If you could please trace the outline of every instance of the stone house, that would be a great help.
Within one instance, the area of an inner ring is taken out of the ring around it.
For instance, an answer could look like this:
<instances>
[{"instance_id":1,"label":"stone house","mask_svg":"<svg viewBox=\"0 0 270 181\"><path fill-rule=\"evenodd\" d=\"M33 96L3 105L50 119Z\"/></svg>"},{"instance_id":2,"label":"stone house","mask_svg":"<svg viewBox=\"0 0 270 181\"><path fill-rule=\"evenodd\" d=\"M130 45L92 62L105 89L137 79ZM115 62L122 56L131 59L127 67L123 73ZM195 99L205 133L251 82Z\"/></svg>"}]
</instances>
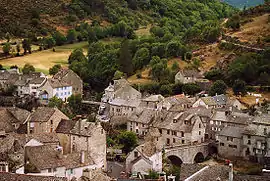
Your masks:
<instances>
[{"instance_id":1,"label":"stone house","mask_svg":"<svg viewBox=\"0 0 270 181\"><path fill-rule=\"evenodd\" d=\"M157 128L151 128L145 139L145 143L137 147L131 152L127 155L126 162L126 172L137 173L139 172L144 175L148 175L149 171L150 170L158 172L162 172L162 155L163 141L159 132Z\"/></svg>"},{"instance_id":2,"label":"stone house","mask_svg":"<svg viewBox=\"0 0 270 181\"><path fill-rule=\"evenodd\" d=\"M42 86L38 88L39 94L39 99L42 100L40 101L45 103L54 96L61 99L64 101L67 101L68 97L69 97L73 94L72 89L72 85L70 81L66 82L64 81L60 81L57 79L48 79Z\"/></svg>"},{"instance_id":3,"label":"stone house","mask_svg":"<svg viewBox=\"0 0 270 181\"><path fill-rule=\"evenodd\" d=\"M77 152L65 155L63 155L61 146L56 147L49 145L40 145L42 146L25 147L25 172L41 176L48 176L65 177L69 180L74 177L78 179L83 175L83 169L95 169L99 167L97 166L88 152Z\"/></svg>"},{"instance_id":4,"label":"stone house","mask_svg":"<svg viewBox=\"0 0 270 181\"><path fill-rule=\"evenodd\" d=\"M208 109L212 109L217 107L217 103L214 98L209 96L210 97L202 97L197 100L193 105L192 107L204 107Z\"/></svg>"},{"instance_id":5,"label":"stone house","mask_svg":"<svg viewBox=\"0 0 270 181\"><path fill-rule=\"evenodd\" d=\"M154 128L158 128L160 132L162 139L165 140L164 145L170 146L175 145L180 145L195 144L204 142L205 136L205 125L202 121L200 117L194 113L184 112L170 112L164 111L159 113L159 114L152 125Z\"/></svg>"},{"instance_id":6,"label":"stone house","mask_svg":"<svg viewBox=\"0 0 270 181\"><path fill-rule=\"evenodd\" d=\"M131 100L127 100L116 98L109 102L109 113L110 117L115 116L121 116L126 117L131 116L131 114L135 112L136 108L139 106L140 102L140 100L136 99Z\"/></svg>"},{"instance_id":7,"label":"stone house","mask_svg":"<svg viewBox=\"0 0 270 181\"><path fill-rule=\"evenodd\" d=\"M151 109L157 109L159 103L163 101L164 101L165 98L161 95L160 94L158 95L152 95L143 99L141 99L140 107Z\"/></svg>"},{"instance_id":8,"label":"stone house","mask_svg":"<svg viewBox=\"0 0 270 181\"><path fill-rule=\"evenodd\" d=\"M58 73L53 76L53 79L58 80L61 82L70 82L70 84L72 87L72 93L74 94L78 94L82 95L83 93L83 82L81 78L73 71L70 69L62 68Z\"/></svg>"},{"instance_id":9,"label":"stone house","mask_svg":"<svg viewBox=\"0 0 270 181\"><path fill-rule=\"evenodd\" d=\"M15 107L0 107L0 132L4 133L15 132L17 131L21 124L22 125L27 120L30 115L30 112L26 110Z\"/></svg>"},{"instance_id":10,"label":"stone house","mask_svg":"<svg viewBox=\"0 0 270 181\"><path fill-rule=\"evenodd\" d=\"M257 162L263 163L265 157L270 157L270 149L268 145L270 145L270 124L269 119L270 121L270 115L268 114L264 114L255 117L251 124L247 127L243 133L243 155L246 159L250 159L254 161L259 161Z\"/></svg>"},{"instance_id":11,"label":"stone house","mask_svg":"<svg viewBox=\"0 0 270 181\"><path fill-rule=\"evenodd\" d=\"M234 127L240 127L244 128L245 127L250 123L252 122L253 118L254 117L250 116L247 114L237 112L225 111L220 111L218 110L213 112L213 115L210 122L210 127L212 132L211 132L210 136L212 139L216 139L215 138L216 133L220 132L222 129L229 126Z\"/></svg>"},{"instance_id":12,"label":"stone house","mask_svg":"<svg viewBox=\"0 0 270 181\"><path fill-rule=\"evenodd\" d=\"M20 74L17 79L14 83L13 85L17 87L16 94L19 96L29 95L33 95L37 98L39 93L38 88L41 87L47 80L46 76L43 73L39 72L32 72L34 73L24 74Z\"/></svg>"},{"instance_id":13,"label":"stone house","mask_svg":"<svg viewBox=\"0 0 270 181\"><path fill-rule=\"evenodd\" d=\"M232 157L232 158L237 157L241 157L242 155L242 137L244 129L245 128L228 126L229 127L224 127L218 134L218 139L217 139L219 143L218 150L219 155L220 155L223 157L229 158Z\"/></svg>"},{"instance_id":14,"label":"stone house","mask_svg":"<svg viewBox=\"0 0 270 181\"><path fill-rule=\"evenodd\" d=\"M175 76L175 83L180 83L184 84L189 83L195 83L198 79L202 79L203 77L197 70L193 69L183 69L185 70L180 70Z\"/></svg>"},{"instance_id":15,"label":"stone house","mask_svg":"<svg viewBox=\"0 0 270 181\"><path fill-rule=\"evenodd\" d=\"M224 108L227 104L228 99L226 95L222 94L220 95L213 96L213 98L215 101L217 106L215 107L220 108Z\"/></svg>"},{"instance_id":16,"label":"stone house","mask_svg":"<svg viewBox=\"0 0 270 181\"><path fill-rule=\"evenodd\" d=\"M14 84L17 79L18 79L19 74L18 70L17 72L12 72L8 70L0 70L0 89L6 90L4 89L6 89L10 86Z\"/></svg>"},{"instance_id":17,"label":"stone house","mask_svg":"<svg viewBox=\"0 0 270 181\"><path fill-rule=\"evenodd\" d=\"M60 141L60 144L63 148L63 153L65 154L79 152L84 151L89 153L99 168L106 168L106 135L105 131L102 127L99 122L96 123L87 121L86 119L82 120L80 117L78 120L72 120L62 119L57 128L56 132Z\"/></svg>"},{"instance_id":18,"label":"stone house","mask_svg":"<svg viewBox=\"0 0 270 181\"><path fill-rule=\"evenodd\" d=\"M55 132L56 129L58 125L62 119L68 119L68 117L57 108L43 107L39 107L33 112L32 112L26 124L27 126L27 133L33 134L33 133L37 134L38 133L50 133Z\"/></svg>"},{"instance_id":19,"label":"stone house","mask_svg":"<svg viewBox=\"0 0 270 181\"><path fill-rule=\"evenodd\" d=\"M131 86L127 80L123 79L118 79L120 80L114 80L113 84L111 84L105 89L105 93L102 98L102 102L109 102L114 99L116 98L124 100L136 100L141 99L142 95L142 94Z\"/></svg>"},{"instance_id":20,"label":"stone house","mask_svg":"<svg viewBox=\"0 0 270 181\"><path fill-rule=\"evenodd\" d=\"M150 124L154 121L155 117L156 117L157 111L152 109L138 109L129 117L128 118L127 125L127 129L128 131L132 131L138 135L139 136L145 136L147 133L149 129Z\"/></svg>"},{"instance_id":21,"label":"stone house","mask_svg":"<svg viewBox=\"0 0 270 181\"><path fill-rule=\"evenodd\" d=\"M191 108L192 106L193 101L185 96L185 95L180 94L182 95L177 95L165 98L165 99L158 104L158 110L160 110L162 109L175 112L182 111L186 109Z\"/></svg>"},{"instance_id":22,"label":"stone house","mask_svg":"<svg viewBox=\"0 0 270 181\"><path fill-rule=\"evenodd\" d=\"M227 102L227 107L231 108L233 110L234 109L239 110L243 110L247 109L246 106L245 106L237 99L231 98L233 99L229 98Z\"/></svg>"}]
</instances>

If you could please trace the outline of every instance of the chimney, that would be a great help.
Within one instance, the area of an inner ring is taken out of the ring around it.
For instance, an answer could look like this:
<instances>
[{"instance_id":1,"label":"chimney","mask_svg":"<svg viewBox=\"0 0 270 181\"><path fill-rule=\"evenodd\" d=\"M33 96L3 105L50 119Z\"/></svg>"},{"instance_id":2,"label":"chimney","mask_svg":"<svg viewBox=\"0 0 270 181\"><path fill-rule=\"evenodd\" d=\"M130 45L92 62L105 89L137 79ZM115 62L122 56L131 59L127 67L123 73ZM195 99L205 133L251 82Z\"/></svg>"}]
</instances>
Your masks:
<instances>
[{"instance_id":1,"label":"chimney","mask_svg":"<svg viewBox=\"0 0 270 181\"><path fill-rule=\"evenodd\" d=\"M81 151L81 162L82 164L85 163L85 152L83 151Z\"/></svg>"},{"instance_id":2,"label":"chimney","mask_svg":"<svg viewBox=\"0 0 270 181\"><path fill-rule=\"evenodd\" d=\"M230 170L229 171L229 181L233 181L233 164L231 162L229 165Z\"/></svg>"}]
</instances>

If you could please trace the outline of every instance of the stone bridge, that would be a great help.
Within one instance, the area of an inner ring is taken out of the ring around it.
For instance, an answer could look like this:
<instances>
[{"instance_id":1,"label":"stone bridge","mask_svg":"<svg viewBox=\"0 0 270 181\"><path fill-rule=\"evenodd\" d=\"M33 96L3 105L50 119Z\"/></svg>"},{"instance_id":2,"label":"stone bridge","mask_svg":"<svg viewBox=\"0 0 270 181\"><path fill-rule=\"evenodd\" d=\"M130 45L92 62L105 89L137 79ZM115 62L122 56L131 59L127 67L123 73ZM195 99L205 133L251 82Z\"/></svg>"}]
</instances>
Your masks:
<instances>
[{"instance_id":1,"label":"stone bridge","mask_svg":"<svg viewBox=\"0 0 270 181\"><path fill-rule=\"evenodd\" d=\"M214 151L210 150L211 146L209 146L209 143L201 143L203 144L193 145L179 146L169 147L165 147L165 154L168 159L175 165L180 165L183 163L189 163L189 164L202 162L210 153L209 153Z\"/></svg>"}]
</instances>

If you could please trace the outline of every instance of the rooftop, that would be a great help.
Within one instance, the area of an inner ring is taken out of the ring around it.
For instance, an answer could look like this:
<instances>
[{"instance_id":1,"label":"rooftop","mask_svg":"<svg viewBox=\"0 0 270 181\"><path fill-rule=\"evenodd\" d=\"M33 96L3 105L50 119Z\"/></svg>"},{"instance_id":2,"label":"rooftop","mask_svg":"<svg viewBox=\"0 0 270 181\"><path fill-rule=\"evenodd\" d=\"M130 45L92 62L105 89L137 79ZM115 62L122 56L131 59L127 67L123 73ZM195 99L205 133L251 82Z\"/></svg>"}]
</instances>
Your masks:
<instances>
[{"instance_id":1,"label":"rooftop","mask_svg":"<svg viewBox=\"0 0 270 181\"><path fill-rule=\"evenodd\" d=\"M237 138L241 138L242 136L242 134L244 130L243 128L228 126L229 127L225 127L220 131L219 135L232 137Z\"/></svg>"},{"instance_id":2,"label":"rooftop","mask_svg":"<svg viewBox=\"0 0 270 181\"><path fill-rule=\"evenodd\" d=\"M31 175L19 174L4 172L0 172L0 181L38 181L36 180L41 181L67 181L67 178L60 177L44 176L37 176Z\"/></svg>"}]
</instances>

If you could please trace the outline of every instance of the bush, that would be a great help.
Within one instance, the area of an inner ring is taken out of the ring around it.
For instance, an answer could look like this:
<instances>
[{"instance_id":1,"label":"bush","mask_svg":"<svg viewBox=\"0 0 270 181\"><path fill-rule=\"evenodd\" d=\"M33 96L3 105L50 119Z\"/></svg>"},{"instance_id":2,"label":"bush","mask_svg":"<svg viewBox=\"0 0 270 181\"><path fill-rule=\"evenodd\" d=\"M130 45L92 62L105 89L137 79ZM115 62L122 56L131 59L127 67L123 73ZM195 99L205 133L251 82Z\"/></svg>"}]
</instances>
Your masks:
<instances>
[{"instance_id":1,"label":"bush","mask_svg":"<svg viewBox=\"0 0 270 181\"><path fill-rule=\"evenodd\" d=\"M10 43L5 43L3 47L3 51L5 55L9 55L11 48L11 47Z\"/></svg>"}]
</instances>

